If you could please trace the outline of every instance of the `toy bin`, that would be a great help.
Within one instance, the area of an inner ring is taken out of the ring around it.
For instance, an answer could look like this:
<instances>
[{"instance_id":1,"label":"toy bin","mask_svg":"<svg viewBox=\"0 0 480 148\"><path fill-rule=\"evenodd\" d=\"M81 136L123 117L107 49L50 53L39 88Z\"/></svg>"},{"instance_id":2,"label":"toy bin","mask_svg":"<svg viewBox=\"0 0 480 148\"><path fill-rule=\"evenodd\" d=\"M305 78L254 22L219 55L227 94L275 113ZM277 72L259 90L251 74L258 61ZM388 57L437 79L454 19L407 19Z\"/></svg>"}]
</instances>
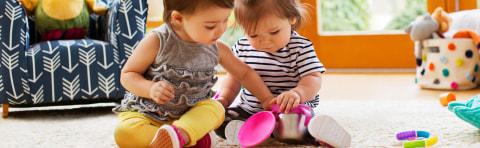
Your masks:
<instances>
[{"instance_id":1,"label":"toy bin","mask_svg":"<svg viewBox=\"0 0 480 148\"><path fill-rule=\"evenodd\" d=\"M475 88L477 85L479 73L479 52L473 40L468 38L455 38L451 39L429 39L423 41L422 56L422 60L421 65L417 67L416 78L416 82L421 88L434 89L457 90Z\"/></svg>"}]
</instances>

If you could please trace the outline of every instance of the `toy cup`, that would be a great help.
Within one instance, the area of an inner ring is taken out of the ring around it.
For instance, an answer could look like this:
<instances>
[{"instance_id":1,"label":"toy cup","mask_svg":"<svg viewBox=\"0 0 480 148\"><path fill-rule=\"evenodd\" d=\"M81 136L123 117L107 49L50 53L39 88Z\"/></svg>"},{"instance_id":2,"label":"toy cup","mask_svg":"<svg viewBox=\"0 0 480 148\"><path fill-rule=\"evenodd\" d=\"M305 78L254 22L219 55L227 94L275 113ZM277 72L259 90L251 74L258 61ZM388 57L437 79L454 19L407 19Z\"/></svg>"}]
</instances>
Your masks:
<instances>
[{"instance_id":1,"label":"toy cup","mask_svg":"<svg viewBox=\"0 0 480 148\"><path fill-rule=\"evenodd\" d=\"M442 106L448 106L448 103L452 101L456 101L456 97L455 94L449 92L441 94L439 100Z\"/></svg>"},{"instance_id":2,"label":"toy cup","mask_svg":"<svg viewBox=\"0 0 480 148\"><path fill-rule=\"evenodd\" d=\"M273 135L276 140L287 143L303 143L305 135L307 131L307 126L305 126L306 116L302 114L296 113L289 113L287 114L283 113L279 113L281 114L277 114L276 119L277 123L275 128L273 131Z\"/></svg>"}]
</instances>

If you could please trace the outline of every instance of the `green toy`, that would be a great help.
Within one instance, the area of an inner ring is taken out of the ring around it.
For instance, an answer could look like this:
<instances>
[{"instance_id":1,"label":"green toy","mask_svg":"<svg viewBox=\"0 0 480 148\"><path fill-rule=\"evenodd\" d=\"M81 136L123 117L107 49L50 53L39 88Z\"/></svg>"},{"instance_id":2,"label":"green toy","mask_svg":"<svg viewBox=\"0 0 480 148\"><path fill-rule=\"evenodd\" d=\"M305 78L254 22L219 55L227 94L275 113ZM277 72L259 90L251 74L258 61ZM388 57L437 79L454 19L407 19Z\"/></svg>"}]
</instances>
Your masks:
<instances>
[{"instance_id":1,"label":"green toy","mask_svg":"<svg viewBox=\"0 0 480 148\"><path fill-rule=\"evenodd\" d=\"M98 15L104 15L108 9L105 7L96 7L95 4L96 0L18 0L22 3L26 10L28 15L35 15L35 23L37 27L38 31L42 36L42 41L64 39L80 39L85 38L86 30L88 30L89 22L89 17L90 13L94 13Z\"/></svg>"},{"instance_id":2,"label":"green toy","mask_svg":"<svg viewBox=\"0 0 480 148\"><path fill-rule=\"evenodd\" d=\"M454 113L461 119L470 124L480 129L480 95L477 95L465 102L463 101L453 101L448 104L448 110L449 110Z\"/></svg>"}]
</instances>

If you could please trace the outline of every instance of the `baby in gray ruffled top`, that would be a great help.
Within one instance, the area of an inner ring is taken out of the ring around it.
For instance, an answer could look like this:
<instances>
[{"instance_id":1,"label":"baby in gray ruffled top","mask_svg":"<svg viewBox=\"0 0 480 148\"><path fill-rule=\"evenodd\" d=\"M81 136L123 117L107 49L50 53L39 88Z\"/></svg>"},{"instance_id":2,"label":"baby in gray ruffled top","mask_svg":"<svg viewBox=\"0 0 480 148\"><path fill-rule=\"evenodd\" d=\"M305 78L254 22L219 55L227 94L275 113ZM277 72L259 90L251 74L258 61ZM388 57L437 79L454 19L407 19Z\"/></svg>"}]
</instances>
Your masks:
<instances>
[{"instance_id":1,"label":"baby in gray ruffled top","mask_svg":"<svg viewBox=\"0 0 480 148\"><path fill-rule=\"evenodd\" d=\"M221 104L215 100L211 99L215 93L212 88L217 80L215 67L218 63L255 96L260 99L271 100L273 96L263 81L254 70L235 57L229 47L218 39L225 32L227 25L227 19L233 7L233 0L205 0L201 1L193 0L164 0L164 14L163 19L165 24L155 29L139 43L121 71L121 83L129 92L122 101L121 105L113 109L119 114L118 123L114 135L117 145L121 147L176 147L191 146L208 147L215 146L215 133L211 131L217 128L223 123L225 110Z\"/></svg>"}]
</instances>

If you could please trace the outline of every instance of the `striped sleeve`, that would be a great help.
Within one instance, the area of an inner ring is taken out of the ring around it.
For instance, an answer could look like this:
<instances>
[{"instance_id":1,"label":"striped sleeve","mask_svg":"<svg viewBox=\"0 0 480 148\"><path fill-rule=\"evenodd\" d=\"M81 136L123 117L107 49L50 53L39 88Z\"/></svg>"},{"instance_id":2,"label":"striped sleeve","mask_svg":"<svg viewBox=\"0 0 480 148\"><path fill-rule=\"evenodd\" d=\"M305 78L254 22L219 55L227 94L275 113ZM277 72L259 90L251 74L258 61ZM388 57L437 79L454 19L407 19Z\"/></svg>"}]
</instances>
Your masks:
<instances>
[{"instance_id":1,"label":"striped sleeve","mask_svg":"<svg viewBox=\"0 0 480 148\"><path fill-rule=\"evenodd\" d=\"M240 40L237 40L233 46L231 48L232 53L237 57L238 57L238 53L237 46L239 46Z\"/></svg>"},{"instance_id":2,"label":"striped sleeve","mask_svg":"<svg viewBox=\"0 0 480 148\"><path fill-rule=\"evenodd\" d=\"M298 72L300 76L301 77L312 72L316 72L318 71L322 73L323 73L327 70L326 69L322 63L321 63L316 55L313 44L307 39L302 37L297 38L293 40L297 40L294 48L298 48L297 53L298 56L296 60L297 60L297 66Z\"/></svg>"}]
</instances>

